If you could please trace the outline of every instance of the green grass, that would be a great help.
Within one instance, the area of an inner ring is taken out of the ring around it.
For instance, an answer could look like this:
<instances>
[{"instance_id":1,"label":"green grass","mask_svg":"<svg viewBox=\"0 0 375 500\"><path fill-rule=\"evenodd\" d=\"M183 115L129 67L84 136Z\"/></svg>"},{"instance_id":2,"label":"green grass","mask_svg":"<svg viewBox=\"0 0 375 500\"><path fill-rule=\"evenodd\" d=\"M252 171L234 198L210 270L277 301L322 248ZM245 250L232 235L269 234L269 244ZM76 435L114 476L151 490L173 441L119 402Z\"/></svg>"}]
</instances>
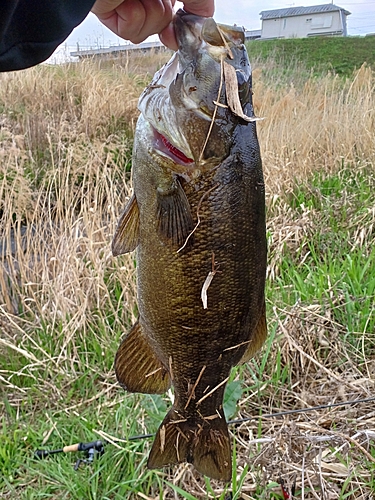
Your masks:
<instances>
[{"instance_id":1,"label":"green grass","mask_svg":"<svg viewBox=\"0 0 375 500\"><path fill-rule=\"evenodd\" d=\"M358 233L367 233L371 242L374 237L372 208L375 204L375 179L372 167L358 171L351 166L346 166L336 174L327 176L319 172L314 174L308 185L297 186L289 198L289 204L298 213L309 212L313 214L318 229L307 235L297 250L285 250L278 283L282 292L283 301L309 303L329 301L336 319L341 324L346 324L347 330L353 338L365 331L372 332L375 328L374 302L375 292L375 276L374 271L375 249L372 245L362 246ZM344 307L334 307L338 302L344 303ZM290 285L287 289L283 288L285 281Z\"/></svg>"},{"instance_id":2,"label":"green grass","mask_svg":"<svg viewBox=\"0 0 375 500\"><path fill-rule=\"evenodd\" d=\"M72 499L99 499L136 498L137 492L152 498L163 498L165 488L175 491L180 498L198 498L181 484L173 483L172 476L159 471L148 471L145 466L151 439L126 440L132 436L155 432L170 403L161 396L129 395L112 386L113 378L111 366L120 333L115 334L110 344L100 345L97 340L102 336L108 339L111 325L98 322L96 335L90 334L91 324L83 344L77 343L78 351L70 373L47 361L38 365L31 362L30 357L40 358L40 352L53 361L56 351L55 339L60 336L58 323L53 333L43 328L32 333L38 340L37 347L31 338L22 342L22 349L29 353L29 359L22 352L5 349L2 353L2 374L16 387L19 400L15 403L9 386L10 399L3 393L3 410L0 449L0 492L15 499L67 498ZM261 354L249 365L233 371L225 398L227 418L249 412L245 399L253 393L250 412L259 413L267 394L272 393L276 403L285 405L284 390L292 390L294 366L285 364L280 343L280 333L274 307L284 311L291 310L297 302L302 308L317 304L331 311L333 323L340 325L338 332L340 343L364 362L375 355L374 321L375 283L373 268L375 263L374 234L370 227L371 210L375 203L375 179L372 167L354 170L351 166L344 166L335 174L316 173L303 184L298 184L283 202L290 210L289 215L296 220L308 212L314 221L313 230L304 237L296 250L285 245L278 249L279 269L277 277L268 284L267 300L270 336ZM103 455L77 471L72 468L79 455L67 454L55 455L43 460L34 459L35 450L41 448L53 449L76 442L95 440L108 434L117 445L107 444ZM240 474L233 468L233 498L239 499L249 473L249 464L244 462ZM254 494L262 498L280 498L277 482L270 482L265 490L258 475L259 485ZM226 499L227 489L217 495L217 486L207 480L200 485L213 497ZM342 498L352 498L352 484L349 479L342 485ZM269 210L269 221L282 207L281 202ZM366 230L361 242L355 240L360 225ZM264 423L260 419L257 433L260 438L265 434ZM363 479L370 489L374 486L373 476ZM233 447L234 458L238 460L236 443ZM339 357L335 362L339 370L341 361ZM320 361L330 355L321 353ZM364 335L367 342L362 349ZM238 379L247 381L242 386Z\"/></svg>"},{"instance_id":3,"label":"green grass","mask_svg":"<svg viewBox=\"0 0 375 500\"><path fill-rule=\"evenodd\" d=\"M283 41L250 43L250 58L259 57L264 71L283 77L260 82L255 97L265 103L264 121L259 123L268 195L267 217L269 246L267 296L268 339L261 352L248 364L233 369L225 396L224 408L227 419L246 418L246 423L230 425L233 448L232 484L227 486L200 476L191 466L182 465L159 471L147 471L146 462L153 438L129 438L154 433L171 404L169 396L129 395L115 384L113 361L120 339L137 317L133 255L112 259L109 244L117 217L129 195L131 132L136 116L135 103L144 79L123 86L125 75L121 67L104 74L90 64L75 67L70 82L63 68L34 68L23 76L15 73L0 89L0 105L5 114L0 139L5 154L0 169L0 238L5 239L22 228L32 229L26 251L5 260L0 275L0 498L17 500L66 499L169 499L190 498L227 500L231 489L235 500L282 499L280 477L289 488L296 476L296 498L321 498L323 486L333 500L370 498L375 488L375 447L373 435L364 433L373 427L373 403L273 418L266 414L367 397L374 394L375 352L375 168L371 118L373 89L372 72L362 71L347 82L330 76L316 79L316 71L326 72L346 63L346 43L357 44L357 39L312 39ZM104 454L75 472L74 465L83 454L59 454L40 461L33 456L36 449L57 449L69 444L98 439L108 440ZM369 53L366 62L372 64L374 38L359 41ZM330 47L342 47L328 65L321 55ZM329 466L346 466L342 477L315 461L321 457ZM346 70L363 63L358 50ZM361 103L356 114L333 115L336 108L348 112ZM343 134L333 133L337 124L344 127ZM310 148L302 147L313 137ZM320 107L325 113L313 114Z\"/></svg>"},{"instance_id":4,"label":"green grass","mask_svg":"<svg viewBox=\"0 0 375 500\"><path fill-rule=\"evenodd\" d=\"M286 68L292 66L301 65L308 70L312 70L316 74L320 74L328 71L345 76L350 76L355 69L359 69L365 63L375 69L375 37L314 37L312 38L268 40L255 40L247 44L249 54L252 60L259 59L264 62L271 59L276 62L278 66L283 66Z\"/></svg>"}]
</instances>

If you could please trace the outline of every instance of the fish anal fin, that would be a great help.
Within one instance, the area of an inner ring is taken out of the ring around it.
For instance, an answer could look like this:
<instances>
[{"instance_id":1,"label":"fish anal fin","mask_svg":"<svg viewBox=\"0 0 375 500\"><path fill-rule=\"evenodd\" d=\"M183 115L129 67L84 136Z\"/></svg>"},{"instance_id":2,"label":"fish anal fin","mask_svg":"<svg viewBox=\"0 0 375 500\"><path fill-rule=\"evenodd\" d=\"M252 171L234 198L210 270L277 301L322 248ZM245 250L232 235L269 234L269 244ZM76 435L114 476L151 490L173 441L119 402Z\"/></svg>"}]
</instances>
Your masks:
<instances>
[{"instance_id":1,"label":"fish anal fin","mask_svg":"<svg viewBox=\"0 0 375 500\"><path fill-rule=\"evenodd\" d=\"M121 386L130 392L137 392L151 394L161 394L166 392L170 386L170 378L167 370L156 356L145 335L138 320L133 326L128 334L122 342L116 354L115 361L115 370L117 379Z\"/></svg>"},{"instance_id":2,"label":"fish anal fin","mask_svg":"<svg viewBox=\"0 0 375 500\"><path fill-rule=\"evenodd\" d=\"M158 430L148 460L148 467L152 469L183 462L190 462L201 473L211 478L229 482L231 478L231 449L227 424L223 416L215 415L213 419L205 421L200 419L184 419L172 409L165 418Z\"/></svg>"},{"instance_id":3,"label":"fish anal fin","mask_svg":"<svg viewBox=\"0 0 375 500\"><path fill-rule=\"evenodd\" d=\"M194 225L189 203L185 193L179 181L175 179L172 187L167 192L159 188L157 192L157 212L158 230L161 237L169 243L171 243L175 246L180 247L184 245L190 233L193 231ZM193 241L191 236L188 241L189 244Z\"/></svg>"},{"instance_id":4,"label":"fish anal fin","mask_svg":"<svg viewBox=\"0 0 375 500\"><path fill-rule=\"evenodd\" d=\"M247 348L240 361L240 365L250 360L254 355L261 347L266 339L267 335L266 310L265 303L264 301L262 308L262 311L252 335L251 339Z\"/></svg>"},{"instance_id":5,"label":"fish anal fin","mask_svg":"<svg viewBox=\"0 0 375 500\"><path fill-rule=\"evenodd\" d=\"M139 209L135 195L133 195L126 206L124 211L120 217L112 242L112 254L115 256L121 255L133 251L138 246L139 238Z\"/></svg>"}]
</instances>

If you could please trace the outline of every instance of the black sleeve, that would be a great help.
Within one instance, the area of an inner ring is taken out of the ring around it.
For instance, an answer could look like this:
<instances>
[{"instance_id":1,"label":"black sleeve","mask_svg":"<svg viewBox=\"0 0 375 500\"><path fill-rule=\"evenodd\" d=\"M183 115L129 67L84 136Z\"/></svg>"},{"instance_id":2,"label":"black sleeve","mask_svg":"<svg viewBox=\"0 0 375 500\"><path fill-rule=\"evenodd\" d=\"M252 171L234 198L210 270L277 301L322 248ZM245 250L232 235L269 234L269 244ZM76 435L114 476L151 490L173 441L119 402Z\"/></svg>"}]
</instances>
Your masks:
<instances>
[{"instance_id":1,"label":"black sleeve","mask_svg":"<svg viewBox=\"0 0 375 500\"><path fill-rule=\"evenodd\" d=\"M89 12L95 0L0 0L0 71L9 71L23 69L37 64L47 59L53 52L68 36L74 28L82 22Z\"/></svg>"}]
</instances>

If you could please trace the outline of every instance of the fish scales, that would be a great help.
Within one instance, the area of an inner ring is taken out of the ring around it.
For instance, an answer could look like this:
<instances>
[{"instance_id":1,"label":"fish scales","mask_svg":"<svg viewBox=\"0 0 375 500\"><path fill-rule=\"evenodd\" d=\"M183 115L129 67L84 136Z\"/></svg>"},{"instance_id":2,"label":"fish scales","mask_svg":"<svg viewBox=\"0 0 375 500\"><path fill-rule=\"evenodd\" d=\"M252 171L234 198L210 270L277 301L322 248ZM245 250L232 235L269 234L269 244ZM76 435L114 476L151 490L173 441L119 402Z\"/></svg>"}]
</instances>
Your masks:
<instances>
[{"instance_id":1,"label":"fish scales","mask_svg":"<svg viewBox=\"0 0 375 500\"><path fill-rule=\"evenodd\" d=\"M194 233L194 245L182 253L173 252L160 240L156 228L141 219L140 226L144 227L147 243L138 249L137 260L143 263L138 275L140 295L139 302L145 305L147 312L142 316L145 327L153 341L161 359L166 366L171 356L173 372L181 374L182 384L178 378L173 383L183 405L187 397L185 379L194 382L203 365L212 366L213 370L206 370L197 391L206 389L205 384L214 387L229 374L230 367L239 362L247 346L243 345L234 351L222 352L244 341L243 330L249 331L254 328L262 307L263 294L261 273L252 256L258 253L262 227L250 238L234 238L238 233L245 234L253 226L251 216L238 205L248 202L247 196L236 196L235 211L222 185L216 187L219 171L206 180L204 191L214 188L208 197L202 204L200 212L201 223ZM204 310L200 299L201 290L208 273L212 271L213 257L217 271L207 291L209 308ZM186 187L187 197L193 209L199 204L202 194L191 184ZM252 200L256 205L263 190L259 185L259 193L254 189ZM149 210L153 212L156 200L147 195L146 202L150 204ZM184 349L180 349L182 336L184 340ZM149 256L150 251L155 255L154 259ZM165 330L171 332L168 336L164 335ZM239 188L244 185L239 181ZM218 359L222 356L219 367ZM210 399L206 405L211 405Z\"/></svg>"},{"instance_id":2,"label":"fish scales","mask_svg":"<svg viewBox=\"0 0 375 500\"><path fill-rule=\"evenodd\" d=\"M118 380L129 391L162 393L172 384L176 395L173 407L162 422L150 453L148 465L153 468L185 461L191 462L203 474L226 481L231 478L231 455L228 431L223 412L223 393L232 367L250 358L263 344L266 334L264 292L266 257L264 185L255 121L243 120L227 108L217 109L215 120L213 102L218 96L225 101L225 87L219 92L222 81L220 62L226 49L216 34L217 24L205 28L205 19L179 12L177 16L176 33L180 43L177 76L168 76L170 100L167 121L160 106L152 115L152 108L158 101L158 95L147 102L149 94L160 89L146 89L135 136L133 163L134 196L120 221L113 243L114 255L137 248L137 270L139 319L120 346L115 363ZM186 108L186 94L199 92L199 77L183 72L183 62L190 56L183 53L187 30L194 34L199 50L205 54L202 40L208 32L214 48L209 47L215 58L206 63L202 54L197 57L195 47L191 49L195 64L202 57L200 74L204 74L205 93L194 110ZM235 54L235 63L246 71L238 77L238 87L244 114L253 117L249 76L245 79L249 64L239 30L222 27ZM168 120L173 120L174 111L178 118L175 123L182 130L168 133ZM215 70L211 80L204 71L205 66ZM202 158L202 146L211 129L211 133ZM169 96L162 92L160 102L166 103ZM223 50L218 60L215 43ZM191 86L188 78L197 78L197 85ZM164 73L155 79L164 83ZM164 146L170 142L173 146L167 152ZM211 81L211 92L206 95Z\"/></svg>"}]
</instances>

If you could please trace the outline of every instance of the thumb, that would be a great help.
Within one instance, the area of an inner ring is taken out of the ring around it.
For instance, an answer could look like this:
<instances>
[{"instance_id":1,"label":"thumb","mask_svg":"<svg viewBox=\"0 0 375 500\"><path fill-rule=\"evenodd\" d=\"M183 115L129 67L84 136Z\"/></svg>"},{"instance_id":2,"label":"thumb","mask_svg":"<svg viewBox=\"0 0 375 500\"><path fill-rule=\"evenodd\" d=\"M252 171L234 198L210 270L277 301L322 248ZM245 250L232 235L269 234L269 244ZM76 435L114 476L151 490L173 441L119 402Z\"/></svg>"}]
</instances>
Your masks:
<instances>
[{"instance_id":1,"label":"thumb","mask_svg":"<svg viewBox=\"0 0 375 500\"><path fill-rule=\"evenodd\" d=\"M175 51L178 50L178 46L177 42L173 25L173 23L170 23L165 29L160 32L159 36L160 40L164 45L170 49Z\"/></svg>"}]
</instances>

